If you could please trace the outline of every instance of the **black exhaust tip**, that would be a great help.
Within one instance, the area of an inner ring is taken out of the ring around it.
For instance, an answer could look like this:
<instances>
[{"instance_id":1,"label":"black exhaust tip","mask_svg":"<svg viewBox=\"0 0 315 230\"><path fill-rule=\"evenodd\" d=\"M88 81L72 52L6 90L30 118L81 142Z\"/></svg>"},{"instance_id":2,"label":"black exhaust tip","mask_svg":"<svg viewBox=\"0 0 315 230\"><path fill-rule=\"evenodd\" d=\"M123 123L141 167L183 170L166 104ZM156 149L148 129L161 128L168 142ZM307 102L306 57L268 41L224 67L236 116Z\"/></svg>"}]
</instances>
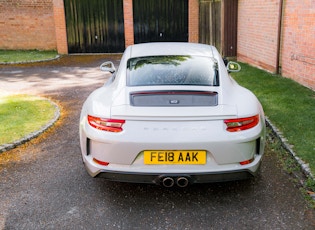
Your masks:
<instances>
[{"instance_id":1,"label":"black exhaust tip","mask_svg":"<svg viewBox=\"0 0 315 230\"><path fill-rule=\"evenodd\" d=\"M175 183L173 178L169 177L166 177L162 179L162 184L163 186L168 188L173 187Z\"/></svg>"},{"instance_id":2,"label":"black exhaust tip","mask_svg":"<svg viewBox=\"0 0 315 230\"><path fill-rule=\"evenodd\" d=\"M189 181L188 178L184 177L179 177L176 179L176 183L178 187L182 187L183 188L188 186L189 185Z\"/></svg>"}]
</instances>

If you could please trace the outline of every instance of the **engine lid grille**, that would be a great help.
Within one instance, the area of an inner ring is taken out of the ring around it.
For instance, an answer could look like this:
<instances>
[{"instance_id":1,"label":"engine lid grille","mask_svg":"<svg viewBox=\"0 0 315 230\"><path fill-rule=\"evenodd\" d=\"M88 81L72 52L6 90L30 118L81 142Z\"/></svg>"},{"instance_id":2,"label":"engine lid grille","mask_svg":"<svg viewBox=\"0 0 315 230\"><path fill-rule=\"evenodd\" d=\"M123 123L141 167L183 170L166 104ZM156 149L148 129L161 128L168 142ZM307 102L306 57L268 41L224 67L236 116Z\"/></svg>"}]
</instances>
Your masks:
<instances>
[{"instance_id":1,"label":"engine lid grille","mask_svg":"<svg viewBox=\"0 0 315 230\"><path fill-rule=\"evenodd\" d=\"M157 106L168 107L183 106L187 107L192 106L218 106L218 93L211 91L186 91L178 90L172 91L167 90L163 91L152 91L130 92L130 104L133 106L139 106L148 107Z\"/></svg>"}]
</instances>

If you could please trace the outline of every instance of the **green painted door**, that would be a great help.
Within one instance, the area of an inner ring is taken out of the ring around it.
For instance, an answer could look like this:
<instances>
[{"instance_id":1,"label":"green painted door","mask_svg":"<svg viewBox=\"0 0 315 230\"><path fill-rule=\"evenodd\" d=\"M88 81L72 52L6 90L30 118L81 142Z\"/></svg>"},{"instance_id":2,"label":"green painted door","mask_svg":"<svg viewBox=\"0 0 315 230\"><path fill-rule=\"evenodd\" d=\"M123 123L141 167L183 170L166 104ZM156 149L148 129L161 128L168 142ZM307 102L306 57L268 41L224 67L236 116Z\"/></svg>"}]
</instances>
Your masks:
<instances>
[{"instance_id":1,"label":"green painted door","mask_svg":"<svg viewBox=\"0 0 315 230\"><path fill-rule=\"evenodd\" d=\"M123 52L125 48L124 31L123 8L123 0L64 0L67 31L68 47L69 53L110 53Z\"/></svg>"},{"instance_id":2,"label":"green painted door","mask_svg":"<svg viewBox=\"0 0 315 230\"><path fill-rule=\"evenodd\" d=\"M164 42L173 41L177 41L188 42L188 0L133 0L134 33L134 43L152 42L156 42L160 41Z\"/></svg>"}]
</instances>

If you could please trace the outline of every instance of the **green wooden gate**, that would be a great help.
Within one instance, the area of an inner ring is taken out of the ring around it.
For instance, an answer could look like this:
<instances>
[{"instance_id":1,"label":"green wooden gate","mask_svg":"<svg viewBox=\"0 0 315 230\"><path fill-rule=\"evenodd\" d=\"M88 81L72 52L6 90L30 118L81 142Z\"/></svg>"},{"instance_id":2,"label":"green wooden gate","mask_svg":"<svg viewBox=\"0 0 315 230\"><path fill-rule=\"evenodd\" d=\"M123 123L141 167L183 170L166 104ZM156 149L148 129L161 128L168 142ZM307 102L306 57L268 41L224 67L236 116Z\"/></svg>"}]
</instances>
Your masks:
<instances>
[{"instance_id":1,"label":"green wooden gate","mask_svg":"<svg viewBox=\"0 0 315 230\"><path fill-rule=\"evenodd\" d=\"M223 55L229 57L236 56L237 54L237 28L238 8L238 0L224 0L223 10L224 14L224 26L223 24L224 29L223 38L222 51Z\"/></svg>"},{"instance_id":2,"label":"green wooden gate","mask_svg":"<svg viewBox=\"0 0 315 230\"><path fill-rule=\"evenodd\" d=\"M199 42L201 43L213 45L220 51L221 51L221 0L204 0L200 2L199 11L200 16L199 17Z\"/></svg>"},{"instance_id":3,"label":"green wooden gate","mask_svg":"<svg viewBox=\"0 0 315 230\"><path fill-rule=\"evenodd\" d=\"M123 0L64 0L67 31L68 47L69 53L108 53L123 52L125 48L124 31L123 8Z\"/></svg>"},{"instance_id":4,"label":"green wooden gate","mask_svg":"<svg viewBox=\"0 0 315 230\"><path fill-rule=\"evenodd\" d=\"M134 31L134 43L152 42L163 41L161 42L176 41L188 42L188 0L133 0Z\"/></svg>"},{"instance_id":5,"label":"green wooden gate","mask_svg":"<svg viewBox=\"0 0 315 230\"><path fill-rule=\"evenodd\" d=\"M199 43L210 44L216 46L220 53L224 56L232 57L237 55L237 20L238 0L201 0L199 10L200 8L199 25Z\"/></svg>"}]
</instances>

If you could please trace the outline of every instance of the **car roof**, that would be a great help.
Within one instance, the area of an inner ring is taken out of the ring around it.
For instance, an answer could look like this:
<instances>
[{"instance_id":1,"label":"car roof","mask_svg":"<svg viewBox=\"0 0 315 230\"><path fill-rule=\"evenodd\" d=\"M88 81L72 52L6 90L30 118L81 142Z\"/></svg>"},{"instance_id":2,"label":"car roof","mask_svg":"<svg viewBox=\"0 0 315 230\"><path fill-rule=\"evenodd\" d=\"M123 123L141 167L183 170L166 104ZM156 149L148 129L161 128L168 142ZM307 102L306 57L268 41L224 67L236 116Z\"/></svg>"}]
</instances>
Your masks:
<instances>
[{"instance_id":1,"label":"car roof","mask_svg":"<svg viewBox=\"0 0 315 230\"><path fill-rule=\"evenodd\" d=\"M214 52L215 47L209 45L193 43L177 42L158 42L154 43L145 43L133 45L129 47L130 49L130 58L148 56L153 56L174 55L184 55L201 56L214 57L213 50Z\"/></svg>"}]
</instances>

